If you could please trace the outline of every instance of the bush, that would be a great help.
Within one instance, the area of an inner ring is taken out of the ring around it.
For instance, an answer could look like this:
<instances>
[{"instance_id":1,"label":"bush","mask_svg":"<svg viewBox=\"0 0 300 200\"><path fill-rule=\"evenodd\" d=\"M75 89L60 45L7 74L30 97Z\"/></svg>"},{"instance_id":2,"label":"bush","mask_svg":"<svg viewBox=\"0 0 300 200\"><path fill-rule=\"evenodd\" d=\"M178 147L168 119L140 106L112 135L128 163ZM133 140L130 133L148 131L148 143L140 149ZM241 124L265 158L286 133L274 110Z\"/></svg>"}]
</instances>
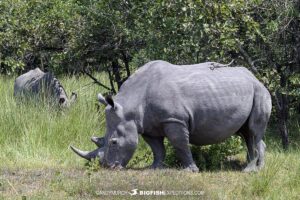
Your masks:
<instances>
[{"instance_id":1,"label":"bush","mask_svg":"<svg viewBox=\"0 0 300 200\"><path fill-rule=\"evenodd\" d=\"M229 157L240 153L243 148L242 143L242 139L238 136L233 136L223 142L218 144L202 146L197 146L191 145L191 149L193 156L194 160L201 171L202 170L214 170L222 168ZM136 152L134 156L131 160L128 166L135 168L139 168L151 165L153 158L152 152L149 146L140 138L140 143ZM174 148L166 138L165 143L166 152L165 165L170 168L174 167L178 168L182 167L180 160L177 157Z\"/></svg>"},{"instance_id":2,"label":"bush","mask_svg":"<svg viewBox=\"0 0 300 200\"><path fill-rule=\"evenodd\" d=\"M228 157L235 155L239 153L240 153L243 148L242 143L242 139L237 136L233 136L221 143L217 144L202 146L197 146L191 145L191 149L194 160L196 164L199 168L201 170L213 170L222 168L224 164ZM174 149L168 141L166 141L166 145L167 153L165 161L166 165L172 167L181 167L181 164L177 157Z\"/></svg>"}]
</instances>

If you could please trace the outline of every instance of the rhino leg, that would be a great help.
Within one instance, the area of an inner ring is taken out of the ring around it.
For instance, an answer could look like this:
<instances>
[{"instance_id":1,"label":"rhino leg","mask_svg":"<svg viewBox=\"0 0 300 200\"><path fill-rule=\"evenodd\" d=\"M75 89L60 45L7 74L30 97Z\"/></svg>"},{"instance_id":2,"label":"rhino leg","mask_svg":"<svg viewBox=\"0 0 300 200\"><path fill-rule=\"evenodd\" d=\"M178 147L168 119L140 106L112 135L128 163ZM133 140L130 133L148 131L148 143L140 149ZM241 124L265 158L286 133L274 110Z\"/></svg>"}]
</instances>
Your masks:
<instances>
[{"instance_id":1,"label":"rhino leg","mask_svg":"<svg viewBox=\"0 0 300 200\"><path fill-rule=\"evenodd\" d=\"M269 96L259 96L254 98L254 104L246 127L247 127L244 131L244 136L247 144L248 152L248 159L249 163L244 170L245 172L256 171L260 170L264 164L264 158L265 150L266 146L262 139L266 130L267 124L270 116L271 108L271 104Z\"/></svg>"},{"instance_id":2,"label":"rhino leg","mask_svg":"<svg viewBox=\"0 0 300 200\"><path fill-rule=\"evenodd\" d=\"M175 148L176 154L179 158L181 160L182 164L186 171L196 172L200 172L194 161L192 157L192 154L189 145L189 133L186 127L185 127L181 124L175 122L173 123L166 123L164 126L164 131L167 137L174 148Z\"/></svg>"},{"instance_id":3,"label":"rhino leg","mask_svg":"<svg viewBox=\"0 0 300 200\"><path fill-rule=\"evenodd\" d=\"M264 164L264 160L265 150L266 146L262 139L259 141L255 143L251 143L253 144L251 148L251 146L247 144L248 151L247 158L249 163L243 171L246 172L250 172L257 171L263 168Z\"/></svg>"},{"instance_id":4,"label":"rhino leg","mask_svg":"<svg viewBox=\"0 0 300 200\"><path fill-rule=\"evenodd\" d=\"M163 143L164 137L153 137L145 135L142 135L144 140L145 140L147 144L151 147L152 153L153 151L154 160L150 168L154 169L159 168L163 168L163 164L165 157L165 148Z\"/></svg>"},{"instance_id":5,"label":"rhino leg","mask_svg":"<svg viewBox=\"0 0 300 200\"><path fill-rule=\"evenodd\" d=\"M264 164L265 151L266 145L263 141L262 139L258 144L258 151L259 157L257 163L258 169L259 169L263 168Z\"/></svg>"},{"instance_id":6,"label":"rhino leg","mask_svg":"<svg viewBox=\"0 0 300 200\"><path fill-rule=\"evenodd\" d=\"M257 164L259 156L258 152L258 148L256 142L255 143L256 138L253 136L249 130L243 130L242 134L245 140L247 147L247 159L248 163L244 170L242 171L247 172L259 171L258 170Z\"/></svg>"},{"instance_id":7,"label":"rhino leg","mask_svg":"<svg viewBox=\"0 0 300 200\"><path fill-rule=\"evenodd\" d=\"M255 152L256 154L255 149L256 149L255 145L254 138L249 136L244 136L245 138L245 140L247 148L247 162L249 163L253 160L255 159Z\"/></svg>"}]
</instances>

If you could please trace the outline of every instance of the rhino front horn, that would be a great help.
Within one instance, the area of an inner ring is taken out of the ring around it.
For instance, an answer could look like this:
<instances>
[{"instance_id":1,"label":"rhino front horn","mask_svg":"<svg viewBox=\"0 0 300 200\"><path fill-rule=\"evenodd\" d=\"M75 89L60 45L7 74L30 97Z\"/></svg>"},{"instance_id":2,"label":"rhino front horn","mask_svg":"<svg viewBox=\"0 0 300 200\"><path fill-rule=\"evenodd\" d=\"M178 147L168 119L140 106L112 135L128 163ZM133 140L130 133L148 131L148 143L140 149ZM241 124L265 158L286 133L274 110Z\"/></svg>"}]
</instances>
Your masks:
<instances>
[{"instance_id":1,"label":"rhino front horn","mask_svg":"<svg viewBox=\"0 0 300 200\"><path fill-rule=\"evenodd\" d=\"M100 158L100 161L102 161L103 157L103 151L101 154L101 150L100 148L90 152L88 151L82 151L72 146L70 146L70 147L75 153L81 157L86 159L90 161L93 159L97 158L96 157Z\"/></svg>"}]
</instances>

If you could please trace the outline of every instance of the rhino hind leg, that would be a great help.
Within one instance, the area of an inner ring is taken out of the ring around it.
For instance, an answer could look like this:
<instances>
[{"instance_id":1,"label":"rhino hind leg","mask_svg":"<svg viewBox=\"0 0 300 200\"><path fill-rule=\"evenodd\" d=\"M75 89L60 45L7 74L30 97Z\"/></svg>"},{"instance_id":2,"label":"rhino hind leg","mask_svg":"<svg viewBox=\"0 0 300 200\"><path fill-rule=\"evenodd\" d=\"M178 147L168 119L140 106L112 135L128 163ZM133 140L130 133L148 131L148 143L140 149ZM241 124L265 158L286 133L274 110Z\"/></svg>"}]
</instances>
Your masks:
<instances>
[{"instance_id":1,"label":"rhino hind leg","mask_svg":"<svg viewBox=\"0 0 300 200\"><path fill-rule=\"evenodd\" d=\"M175 122L173 123L166 123L164 126L164 131L171 144L175 149L176 154L181 161L185 171L195 172L199 172L199 170L194 161L192 155L189 145L189 133L186 127L185 127L181 124Z\"/></svg>"},{"instance_id":2,"label":"rhino hind leg","mask_svg":"<svg viewBox=\"0 0 300 200\"><path fill-rule=\"evenodd\" d=\"M265 133L271 111L271 101L269 96L260 96L254 99L254 104L250 115L248 121L247 119L246 128L242 131L244 137L246 141L248 152L247 156L248 164L244 170L246 172L257 171L261 169L264 165L264 158L266 146L262 139Z\"/></svg>"},{"instance_id":3,"label":"rhino hind leg","mask_svg":"<svg viewBox=\"0 0 300 200\"><path fill-rule=\"evenodd\" d=\"M249 163L243 171L246 172L251 172L258 171L263 168L264 164L264 159L266 144L261 140L255 144L251 145L254 147L248 147L248 144L247 147L248 151L247 155L247 159Z\"/></svg>"},{"instance_id":4,"label":"rhino hind leg","mask_svg":"<svg viewBox=\"0 0 300 200\"><path fill-rule=\"evenodd\" d=\"M255 143L255 138L252 134L251 136L250 130L249 132L246 128L241 131L241 132L244 139L246 143L247 149L247 156L246 156L248 164L247 165L244 169L243 171L246 172L250 172L259 170L257 168L258 153L257 155L258 149L257 151L257 146Z\"/></svg>"},{"instance_id":5,"label":"rhino hind leg","mask_svg":"<svg viewBox=\"0 0 300 200\"><path fill-rule=\"evenodd\" d=\"M252 131L254 130L250 128L248 130L246 129L245 128L242 132L242 136L244 137L247 147L247 159L248 163L246 167L243 171L246 172L251 172L260 170L264 165L265 150L266 146L262 139L263 133L264 135L264 130L262 131L258 131L258 129L254 129L257 131Z\"/></svg>"},{"instance_id":6,"label":"rhino hind leg","mask_svg":"<svg viewBox=\"0 0 300 200\"><path fill-rule=\"evenodd\" d=\"M263 141L262 139L258 144L258 154L259 154L257 162L257 166L259 170L263 168L264 164L265 151L266 145Z\"/></svg>"},{"instance_id":7,"label":"rhino hind leg","mask_svg":"<svg viewBox=\"0 0 300 200\"><path fill-rule=\"evenodd\" d=\"M145 135L141 135L143 136L143 138L150 147L153 153L153 155L154 159L152 165L149 167L152 169L159 169L164 167L164 164L163 164L165 157L165 148L163 143L164 137L153 137Z\"/></svg>"}]
</instances>

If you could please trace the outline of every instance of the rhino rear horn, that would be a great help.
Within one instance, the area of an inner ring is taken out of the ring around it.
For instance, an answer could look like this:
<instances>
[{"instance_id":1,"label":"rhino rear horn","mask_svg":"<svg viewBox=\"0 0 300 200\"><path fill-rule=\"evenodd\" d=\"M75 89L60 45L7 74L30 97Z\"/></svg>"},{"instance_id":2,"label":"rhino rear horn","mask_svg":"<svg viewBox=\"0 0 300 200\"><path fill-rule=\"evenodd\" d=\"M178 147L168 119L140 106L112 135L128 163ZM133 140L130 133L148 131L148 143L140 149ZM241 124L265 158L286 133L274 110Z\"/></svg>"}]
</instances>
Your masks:
<instances>
[{"instance_id":1,"label":"rhino rear horn","mask_svg":"<svg viewBox=\"0 0 300 200\"><path fill-rule=\"evenodd\" d=\"M102 155L98 152L100 152L100 149L96 149L96 150L90 152L88 151L83 151L76 148L72 146L69 147L75 152L75 153L81 157L86 159L90 161L93 159L94 159L98 156L100 159L101 161L102 159L103 158L99 155Z\"/></svg>"},{"instance_id":2,"label":"rhino rear horn","mask_svg":"<svg viewBox=\"0 0 300 200\"><path fill-rule=\"evenodd\" d=\"M95 143L99 148L100 146L100 148L104 146L105 142L104 137L99 138L101 137L92 136L91 139L91 141Z\"/></svg>"}]
</instances>

